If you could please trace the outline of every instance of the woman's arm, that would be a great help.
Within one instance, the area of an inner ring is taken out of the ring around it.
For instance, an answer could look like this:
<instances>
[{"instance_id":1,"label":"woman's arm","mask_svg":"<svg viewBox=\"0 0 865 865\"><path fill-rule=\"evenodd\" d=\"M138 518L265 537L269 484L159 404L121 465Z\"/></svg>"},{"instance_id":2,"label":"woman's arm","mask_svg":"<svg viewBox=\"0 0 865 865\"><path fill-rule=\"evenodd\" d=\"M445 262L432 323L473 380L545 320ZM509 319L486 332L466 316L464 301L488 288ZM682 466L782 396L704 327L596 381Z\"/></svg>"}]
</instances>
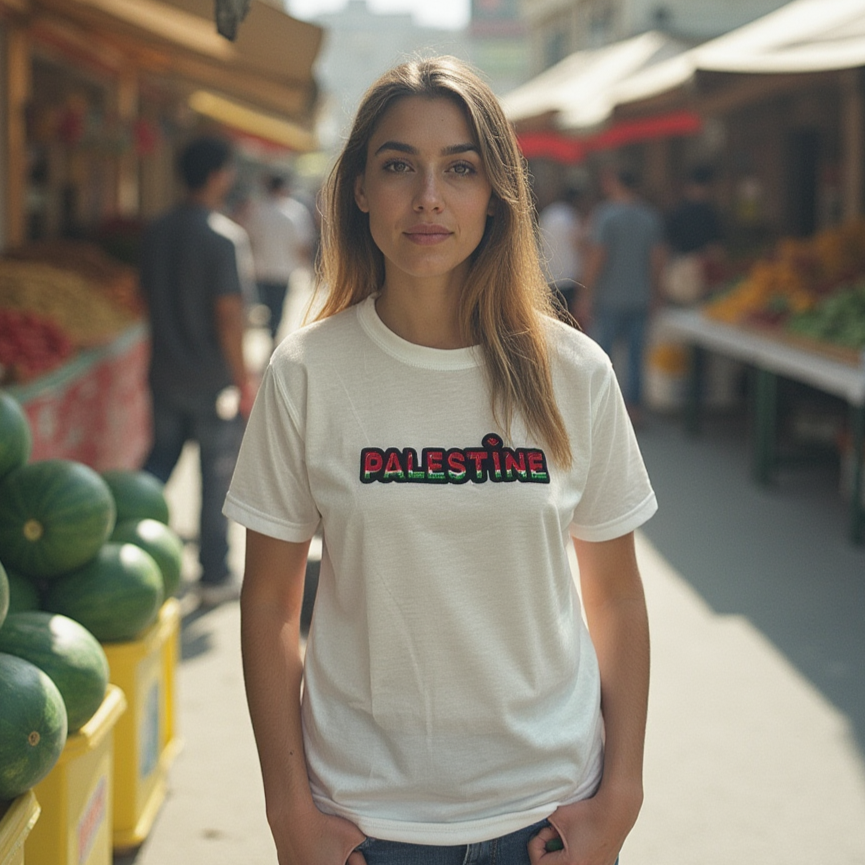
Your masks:
<instances>
[{"instance_id":1,"label":"woman's arm","mask_svg":"<svg viewBox=\"0 0 865 865\"><path fill-rule=\"evenodd\" d=\"M350 851L365 839L363 833L349 821L321 813L314 804L309 786L302 737L300 701L303 664L300 648L300 619L309 542L292 544L248 530L244 579L241 596L241 638L246 694L263 777L268 822L275 840L280 865L362 865L364 857Z\"/></svg>"},{"instance_id":2,"label":"woman's arm","mask_svg":"<svg viewBox=\"0 0 865 865\"><path fill-rule=\"evenodd\" d=\"M643 799L642 768L648 697L649 667L649 640L647 610L635 553L633 533L613 540L596 543L574 540L579 567L582 599L588 625L599 663L601 683L601 699L605 730L605 756L601 785L593 798L557 809L549 819L556 830L544 829L530 847L531 862L574 863L581 865L613 865L625 839L636 821ZM564 851L545 853L545 846L557 833L564 841Z\"/></svg>"}]
</instances>

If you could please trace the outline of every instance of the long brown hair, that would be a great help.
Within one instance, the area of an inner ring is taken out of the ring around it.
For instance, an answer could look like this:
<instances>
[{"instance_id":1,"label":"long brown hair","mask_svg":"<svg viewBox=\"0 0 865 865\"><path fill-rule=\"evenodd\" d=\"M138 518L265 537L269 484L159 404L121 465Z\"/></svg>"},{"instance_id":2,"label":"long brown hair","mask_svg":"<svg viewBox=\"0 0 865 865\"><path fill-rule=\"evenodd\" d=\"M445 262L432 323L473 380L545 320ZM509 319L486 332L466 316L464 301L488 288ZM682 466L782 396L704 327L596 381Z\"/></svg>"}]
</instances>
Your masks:
<instances>
[{"instance_id":1,"label":"long brown hair","mask_svg":"<svg viewBox=\"0 0 865 865\"><path fill-rule=\"evenodd\" d=\"M494 417L507 436L515 413L519 411L530 430L546 443L556 463L570 465L571 453L564 422L555 402L546 337L547 317L555 315L550 292L540 267L526 166L512 130L494 94L467 64L448 56L405 62L386 73L365 93L347 141L328 178L322 193L322 242L316 286L328 292L316 317L322 319L356 304L380 289L384 280L384 258L372 239L367 215L356 206L354 182L365 170L368 143L385 112L397 100L404 97L449 98L462 108L475 135L485 169L493 190L494 210L481 241L472 258L470 272L460 299L459 319L466 344L479 345L484 354Z\"/></svg>"}]
</instances>

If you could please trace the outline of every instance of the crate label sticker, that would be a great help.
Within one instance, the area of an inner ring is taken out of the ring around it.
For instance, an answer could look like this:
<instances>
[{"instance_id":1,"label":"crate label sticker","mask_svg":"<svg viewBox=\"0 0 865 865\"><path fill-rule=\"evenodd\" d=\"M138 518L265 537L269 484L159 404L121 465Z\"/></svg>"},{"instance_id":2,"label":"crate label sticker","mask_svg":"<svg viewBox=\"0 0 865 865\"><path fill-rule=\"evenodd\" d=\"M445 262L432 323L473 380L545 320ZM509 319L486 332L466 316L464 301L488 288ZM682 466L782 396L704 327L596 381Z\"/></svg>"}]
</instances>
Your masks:
<instances>
[{"instance_id":1,"label":"crate label sticker","mask_svg":"<svg viewBox=\"0 0 865 865\"><path fill-rule=\"evenodd\" d=\"M156 767L159 757L160 729L160 689L158 680L152 684L143 707L143 714L141 732L139 762L139 774L141 778L147 778Z\"/></svg>"},{"instance_id":2,"label":"crate label sticker","mask_svg":"<svg viewBox=\"0 0 865 865\"><path fill-rule=\"evenodd\" d=\"M107 809L107 782L106 775L101 775L78 822L78 865L84 865L88 859L95 843L100 828L105 821Z\"/></svg>"}]
</instances>

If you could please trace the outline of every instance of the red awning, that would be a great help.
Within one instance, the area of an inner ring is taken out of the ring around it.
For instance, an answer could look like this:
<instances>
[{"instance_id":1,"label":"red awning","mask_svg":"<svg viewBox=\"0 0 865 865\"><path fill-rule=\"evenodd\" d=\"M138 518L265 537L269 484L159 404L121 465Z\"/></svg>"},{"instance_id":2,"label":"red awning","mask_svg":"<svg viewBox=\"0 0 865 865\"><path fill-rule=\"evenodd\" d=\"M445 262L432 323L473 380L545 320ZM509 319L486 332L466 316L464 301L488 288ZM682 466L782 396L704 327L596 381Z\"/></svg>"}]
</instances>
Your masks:
<instances>
[{"instance_id":1,"label":"red awning","mask_svg":"<svg viewBox=\"0 0 865 865\"><path fill-rule=\"evenodd\" d=\"M648 118L618 122L591 136L580 137L568 136L560 132L551 130L518 133L519 143L526 158L544 158L566 164L575 164L585 160L590 153L614 149L626 145L659 138L697 134L703 128L700 116L690 111L681 111Z\"/></svg>"}]
</instances>

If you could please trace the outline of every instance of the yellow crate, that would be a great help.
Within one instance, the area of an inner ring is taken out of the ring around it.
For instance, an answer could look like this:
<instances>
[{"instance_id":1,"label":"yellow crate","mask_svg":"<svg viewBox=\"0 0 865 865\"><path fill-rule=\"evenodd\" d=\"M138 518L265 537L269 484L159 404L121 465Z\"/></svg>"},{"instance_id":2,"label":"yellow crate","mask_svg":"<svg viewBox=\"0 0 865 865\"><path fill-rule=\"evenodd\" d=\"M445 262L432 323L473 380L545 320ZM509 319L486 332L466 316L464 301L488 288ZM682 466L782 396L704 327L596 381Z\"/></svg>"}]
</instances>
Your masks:
<instances>
[{"instance_id":1,"label":"yellow crate","mask_svg":"<svg viewBox=\"0 0 865 865\"><path fill-rule=\"evenodd\" d=\"M10 802L5 813L0 810L0 865L24 865L24 853L25 841L39 818L41 808L33 791L29 790Z\"/></svg>"},{"instance_id":2,"label":"yellow crate","mask_svg":"<svg viewBox=\"0 0 865 865\"><path fill-rule=\"evenodd\" d=\"M164 603L158 619L138 641L104 644L110 670L110 681L124 691L129 704L129 710L117 726L113 811L113 843L116 851L139 846L147 837L166 795L168 771L180 747L177 731L176 696L176 674L179 650L180 605L173 597Z\"/></svg>"},{"instance_id":3,"label":"yellow crate","mask_svg":"<svg viewBox=\"0 0 865 865\"><path fill-rule=\"evenodd\" d=\"M94 716L78 731L69 737L58 761L46 777L33 788L43 813L24 844L27 865L111 865L113 856L112 835L112 799L115 740L114 729L127 708L125 696L119 688L109 685L105 698Z\"/></svg>"}]
</instances>

